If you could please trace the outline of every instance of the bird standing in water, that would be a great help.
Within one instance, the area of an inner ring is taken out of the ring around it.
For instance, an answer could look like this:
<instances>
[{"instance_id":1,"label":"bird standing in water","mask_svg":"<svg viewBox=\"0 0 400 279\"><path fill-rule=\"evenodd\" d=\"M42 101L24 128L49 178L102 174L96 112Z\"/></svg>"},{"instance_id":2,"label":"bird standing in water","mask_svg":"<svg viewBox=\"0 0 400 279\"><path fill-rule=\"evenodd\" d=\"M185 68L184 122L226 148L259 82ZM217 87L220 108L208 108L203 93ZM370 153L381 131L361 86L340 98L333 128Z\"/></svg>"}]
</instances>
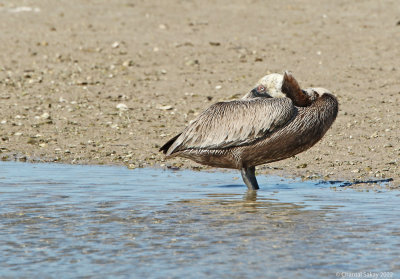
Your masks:
<instances>
[{"instance_id":1,"label":"bird standing in water","mask_svg":"<svg viewBox=\"0 0 400 279\"><path fill-rule=\"evenodd\" d=\"M338 114L338 101L329 91L323 88L310 88L302 90L293 76L286 71L283 76L279 74L267 75L260 80L255 88L241 99L213 104L201 114L179 134L168 141L159 149L169 158L177 156L190 159L198 163L214 167L228 168L240 170L244 182L251 191L259 189L255 174L255 166L285 159L293 156L310 148L320 140L331 126Z\"/></svg>"}]
</instances>

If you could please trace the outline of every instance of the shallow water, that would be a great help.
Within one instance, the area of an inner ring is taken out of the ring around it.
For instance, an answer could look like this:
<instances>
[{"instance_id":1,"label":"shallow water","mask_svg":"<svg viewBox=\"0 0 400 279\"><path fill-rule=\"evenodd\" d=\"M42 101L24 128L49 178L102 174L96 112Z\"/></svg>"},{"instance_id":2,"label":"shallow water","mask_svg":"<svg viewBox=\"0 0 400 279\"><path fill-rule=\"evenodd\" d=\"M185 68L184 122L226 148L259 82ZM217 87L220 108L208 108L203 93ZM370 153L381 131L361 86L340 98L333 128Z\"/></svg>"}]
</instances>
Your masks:
<instances>
[{"instance_id":1,"label":"shallow water","mask_svg":"<svg viewBox=\"0 0 400 279\"><path fill-rule=\"evenodd\" d=\"M144 169L129 170L121 167L87 166L0 162L0 263L1 277L51 277L68 278L72 277L99 278L197 278L201 277L228 278L338 278L336 274L352 278L350 273L370 272L384 278L397 278L400 274L400 193L395 191L357 191L317 182L303 182L259 175L260 190L256 193L248 192L237 172L203 172Z\"/></svg>"}]
</instances>

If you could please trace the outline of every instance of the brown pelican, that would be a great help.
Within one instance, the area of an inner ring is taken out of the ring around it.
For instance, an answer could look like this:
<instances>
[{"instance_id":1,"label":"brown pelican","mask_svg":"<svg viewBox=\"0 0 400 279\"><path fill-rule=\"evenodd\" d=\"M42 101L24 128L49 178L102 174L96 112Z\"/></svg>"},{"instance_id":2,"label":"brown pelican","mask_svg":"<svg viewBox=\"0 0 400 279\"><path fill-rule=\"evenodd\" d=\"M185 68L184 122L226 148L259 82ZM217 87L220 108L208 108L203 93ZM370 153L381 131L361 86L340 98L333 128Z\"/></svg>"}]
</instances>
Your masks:
<instances>
[{"instance_id":1,"label":"brown pelican","mask_svg":"<svg viewBox=\"0 0 400 279\"><path fill-rule=\"evenodd\" d=\"M229 168L241 170L242 179L250 190L260 189L255 176L255 166L288 158L293 156L310 148L322 138L334 121L338 112L338 101L328 90L321 88L311 88L302 90L297 82L290 73L285 72L283 76L278 74L266 76L260 80L257 86L240 100L236 100L216 103L202 113L179 134L172 138L160 148L167 158L178 156L190 159L198 163L214 167Z\"/></svg>"}]
</instances>

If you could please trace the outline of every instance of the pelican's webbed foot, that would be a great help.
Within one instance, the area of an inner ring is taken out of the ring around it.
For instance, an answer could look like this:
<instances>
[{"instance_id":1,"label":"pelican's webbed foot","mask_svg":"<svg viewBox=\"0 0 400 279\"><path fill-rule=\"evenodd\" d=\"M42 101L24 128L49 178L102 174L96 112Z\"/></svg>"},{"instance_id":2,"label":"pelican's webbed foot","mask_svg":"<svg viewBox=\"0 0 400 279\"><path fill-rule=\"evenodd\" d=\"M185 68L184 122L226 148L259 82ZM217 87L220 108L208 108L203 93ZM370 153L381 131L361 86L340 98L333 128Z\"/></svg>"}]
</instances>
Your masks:
<instances>
[{"instance_id":1,"label":"pelican's webbed foot","mask_svg":"<svg viewBox=\"0 0 400 279\"><path fill-rule=\"evenodd\" d=\"M241 170L241 174L244 182L247 186L249 190L255 190L259 189L259 186L256 179L255 172L255 167L253 166L254 167L242 168Z\"/></svg>"}]
</instances>

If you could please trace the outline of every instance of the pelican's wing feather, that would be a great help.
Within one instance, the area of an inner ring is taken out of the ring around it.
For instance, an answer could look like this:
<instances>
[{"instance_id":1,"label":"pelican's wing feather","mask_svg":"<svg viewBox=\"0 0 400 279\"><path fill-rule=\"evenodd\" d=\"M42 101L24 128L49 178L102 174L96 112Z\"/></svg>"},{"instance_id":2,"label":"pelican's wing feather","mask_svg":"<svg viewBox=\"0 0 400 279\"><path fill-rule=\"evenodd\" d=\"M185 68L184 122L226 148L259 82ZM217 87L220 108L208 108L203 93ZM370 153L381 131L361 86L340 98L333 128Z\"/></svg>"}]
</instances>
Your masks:
<instances>
[{"instance_id":1,"label":"pelican's wing feather","mask_svg":"<svg viewBox=\"0 0 400 279\"><path fill-rule=\"evenodd\" d=\"M187 149L221 149L249 144L263 137L284 125L291 119L295 112L295 108L291 100L287 98L254 98L251 99L215 103L201 114L190 124L186 128L176 139L168 149L166 156L179 151Z\"/></svg>"}]
</instances>

